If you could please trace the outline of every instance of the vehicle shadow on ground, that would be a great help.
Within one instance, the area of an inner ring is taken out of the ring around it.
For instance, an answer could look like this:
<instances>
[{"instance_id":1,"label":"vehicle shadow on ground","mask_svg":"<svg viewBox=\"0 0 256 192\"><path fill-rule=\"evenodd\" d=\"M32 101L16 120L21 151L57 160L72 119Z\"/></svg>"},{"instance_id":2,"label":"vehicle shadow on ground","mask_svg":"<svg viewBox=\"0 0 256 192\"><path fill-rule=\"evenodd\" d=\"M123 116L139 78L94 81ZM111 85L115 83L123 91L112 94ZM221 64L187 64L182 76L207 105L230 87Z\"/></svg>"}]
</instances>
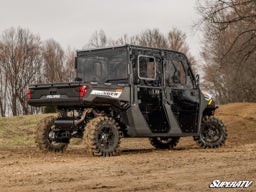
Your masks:
<instances>
[{"instance_id":1,"label":"vehicle shadow on ground","mask_svg":"<svg viewBox=\"0 0 256 192\"><path fill-rule=\"evenodd\" d=\"M187 146L185 147L178 147L171 149L156 149L152 148L148 149L137 149L139 148L133 149L121 149L121 154L127 155L132 154L147 153L159 152L166 151L187 151L197 149L201 149L198 147Z\"/></svg>"}]
</instances>

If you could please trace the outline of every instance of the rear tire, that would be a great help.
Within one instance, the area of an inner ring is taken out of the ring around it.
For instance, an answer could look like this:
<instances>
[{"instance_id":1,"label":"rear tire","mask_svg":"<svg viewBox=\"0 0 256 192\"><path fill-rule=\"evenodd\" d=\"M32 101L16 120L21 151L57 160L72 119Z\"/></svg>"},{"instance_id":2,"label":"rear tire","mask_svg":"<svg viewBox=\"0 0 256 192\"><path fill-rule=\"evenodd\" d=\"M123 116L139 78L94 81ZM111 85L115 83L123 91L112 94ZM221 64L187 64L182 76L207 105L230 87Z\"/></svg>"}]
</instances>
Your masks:
<instances>
[{"instance_id":1,"label":"rear tire","mask_svg":"<svg viewBox=\"0 0 256 192\"><path fill-rule=\"evenodd\" d=\"M35 141L40 150L46 151L57 152L62 152L67 148L68 144L69 143L62 143L54 142L49 139L49 135L51 131L55 128L54 123L55 117L53 116L48 116L40 121L37 128L36 132Z\"/></svg>"},{"instance_id":2,"label":"rear tire","mask_svg":"<svg viewBox=\"0 0 256 192\"><path fill-rule=\"evenodd\" d=\"M100 116L93 119L88 122L85 128L84 140L86 144L87 150L91 155L98 156L113 156L118 154L119 152L119 147L121 138L121 134L120 127L116 121L113 118L105 116Z\"/></svg>"},{"instance_id":3,"label":"rear tire","mask_svg":"<svg viewBox=\"0 0 256 192\"><path fill-rule=\"evenodd\" d=\"M201 124L201 129L200 134L199 136L195 136L194 139L198 144L200 147L205 148L217 148L221 146L225 143L227 136L227 132L225 127L222 121L213 116L211 116L209 117L204 119Z\"/></svg>"},{"instance_id":4,"label":"rear tire","mask_svg":"<svg viewBox=\"0 0 256 192\"><path fill-rule=\"evenodd\" d=\"M180 137L166 137L168 138L162 137L152 137L154 138L149 138L149 140L152 146L153 146L158 149L171 149L173 148L178 144Z\"/></svg>"}]
</instances>

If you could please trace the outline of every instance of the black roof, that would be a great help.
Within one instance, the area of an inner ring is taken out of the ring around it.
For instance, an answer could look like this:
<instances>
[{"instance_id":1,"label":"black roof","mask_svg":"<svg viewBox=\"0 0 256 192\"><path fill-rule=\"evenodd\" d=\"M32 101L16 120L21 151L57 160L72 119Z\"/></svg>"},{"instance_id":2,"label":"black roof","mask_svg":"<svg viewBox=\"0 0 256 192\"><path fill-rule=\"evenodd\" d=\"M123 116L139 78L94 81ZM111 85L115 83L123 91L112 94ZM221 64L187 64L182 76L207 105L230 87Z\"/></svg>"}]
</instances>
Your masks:
<instances>
[{"instance_id":1,"label":"black roof","mask_svg":"<svg viewBox=\"0 0 256 192\"><path fill-rule=\"evenodd\" d=\"M168 49L158 48L142 46L129 44L124 44L126 45L114 46L110 47L94 48L90 49L78 50L77 53L90 52L92 52L101 50L105 50L125 48L130 49L137 49L154 51L163 52L173 52L184 55L183 53L176 51L175 51Z\"/></svg>"}]
</instances>

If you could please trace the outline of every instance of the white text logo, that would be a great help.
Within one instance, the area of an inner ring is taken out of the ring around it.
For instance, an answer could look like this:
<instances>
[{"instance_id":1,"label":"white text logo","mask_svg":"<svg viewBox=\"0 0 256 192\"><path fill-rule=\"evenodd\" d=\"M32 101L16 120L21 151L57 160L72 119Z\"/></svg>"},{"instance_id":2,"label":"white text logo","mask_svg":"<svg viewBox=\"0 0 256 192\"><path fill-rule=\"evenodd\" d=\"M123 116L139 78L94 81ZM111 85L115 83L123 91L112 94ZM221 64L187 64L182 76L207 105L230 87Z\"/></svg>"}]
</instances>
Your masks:
<instances>
[{"instance_id":1,"label":"white text logo","mask_svg":"<svg viewBox=\"0 0 256 192\"><path fill-rule=\"evenodd\" d=\"M251 186L253 182L254 181L226 181L214 180L209 186L209 188L247 188Z\"/></svg>"},{"instance_id":2,"label":"white text logo","mask_svg":"<svg viewBox=\"0 0 256 192\"><path fill-rule=\"evenodd\" d=\"M122 92L118 92L106 91L94 90L90 93L93 95L104 96L108 96L114 98L119 98Z\"/></svg>"}]
</instances>

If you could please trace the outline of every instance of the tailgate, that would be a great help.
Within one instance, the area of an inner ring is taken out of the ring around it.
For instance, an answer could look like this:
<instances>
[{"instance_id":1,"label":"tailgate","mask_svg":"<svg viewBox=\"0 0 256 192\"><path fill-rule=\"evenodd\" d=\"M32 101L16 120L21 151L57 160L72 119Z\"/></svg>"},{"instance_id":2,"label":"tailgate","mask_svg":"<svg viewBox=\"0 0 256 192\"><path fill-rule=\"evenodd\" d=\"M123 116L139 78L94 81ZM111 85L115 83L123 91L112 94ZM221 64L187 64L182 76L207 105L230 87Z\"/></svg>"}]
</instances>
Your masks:
<instances>
[{"instance_id":1,"label":"tailgate","mask_svg":"<svg viewBox=\"0 0 256 192\"><path fill-rule=\"evenodd\" d=\"M49 105L57 106L66 105L64 106L71 105L79 105L81 100L80 97L80 84L78 83L56 83L52 84L45 84L31 85L29 88L28 99L28 103L33 106L51 106Z\"/></svg>"}]
</instances>

